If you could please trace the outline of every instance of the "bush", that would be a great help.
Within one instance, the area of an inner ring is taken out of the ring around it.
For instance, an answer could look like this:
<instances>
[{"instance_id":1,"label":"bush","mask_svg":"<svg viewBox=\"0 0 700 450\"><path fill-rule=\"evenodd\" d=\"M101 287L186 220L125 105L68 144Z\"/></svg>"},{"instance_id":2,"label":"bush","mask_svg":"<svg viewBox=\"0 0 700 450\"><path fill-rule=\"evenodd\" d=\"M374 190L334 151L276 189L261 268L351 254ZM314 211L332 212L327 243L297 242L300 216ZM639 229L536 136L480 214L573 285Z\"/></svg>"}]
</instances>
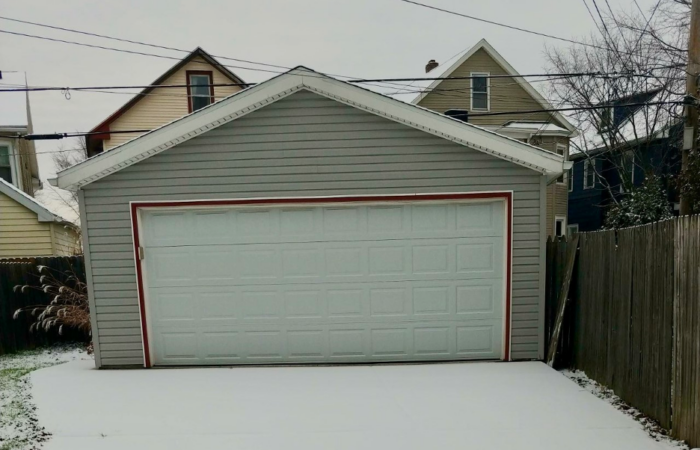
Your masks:
<instances>
[{"instance_id":1,"label":"bush","mask_svg":"<svg viewBox=\"0 0 700 450\"><path fill-rule=\"evenodd\" d=\"M36 331L40 329L47 331L57 328L59 335L63 335L64 327L76 329L91 335L90 313L87 289L87 285L73 272L63 272L52 269L46 266L38 265L37 269L40 276L39 280L40 286L26 285L19 285L14 287L15 292L19 291L24 293L30 290L38 290L52 298L48 305L31 305L16 310L13 317L17 319L22 313L27 313L36 318L30 326L30 331Z\"/></svg>"},{"instance_id":2,"label":"bush","mask_svg":"<svg viewBox=\"0 0 700 450\"><path fill-rule=\"evenodd\" d=\"M673 217L667 195L658 176L650 175L645 180L643 184L629 193L618 203L611 206L606 215L605 224L604 229L618 229L633 226L641 225L671 218Z\"/></svg>"}]
</instances>

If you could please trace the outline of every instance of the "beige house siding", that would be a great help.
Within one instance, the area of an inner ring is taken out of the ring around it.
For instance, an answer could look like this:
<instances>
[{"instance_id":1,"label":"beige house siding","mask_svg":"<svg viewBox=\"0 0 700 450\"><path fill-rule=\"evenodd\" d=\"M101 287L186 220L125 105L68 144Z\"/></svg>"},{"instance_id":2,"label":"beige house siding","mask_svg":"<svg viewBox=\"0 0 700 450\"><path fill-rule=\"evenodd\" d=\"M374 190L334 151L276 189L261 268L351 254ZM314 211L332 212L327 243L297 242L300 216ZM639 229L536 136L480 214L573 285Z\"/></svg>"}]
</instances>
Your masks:
<instances>
[{"instance_id":1,"label":"beige house siding","mask_svg":"<svg viewBox=\"0 0 700 450\"><path fill-rule=\"evenodd\" d=\"M490 97L490 112L501 112L543 109L541 105L534 99L512 78L491 78L489 91ZM442 113L449 109L468 109L471 113L471 80L466 79L462 80L444 80L436 87L437 91L427 94L417 105ZM452 73L450 77L469 77L472 72L487 72L491 75L507 75L507 73L484 49L480 49ZM508 121L515 120L547 121L553 119L549 113L535 113L525 115L521 114L488 116L471 116L469 121L477 125L500 125ZM484 111L474 111L475 115ZM555 121L553 122L560 126L564 126Z\"/></svg>"},{"instance_id":2,"label":"beige house siding","mask_svg":"<svg viewBox=\"0 0 700 450\"><path fill-rule=\"evenodd\" d=\"M69 256L81 253L80 238L79 234L71 227L65 224L57 223L53 223L52 225L54 241L54 254L60 256Z\"/></svg>"},{"instance_id":3,"label":"beige house siding","mask_svg":"<svg viewBox=\"0 0 700 450\"><path fill-rule=\"evenodd\" d=\"M554 233L554 227L556 216L568 217L568 181L565 176L563 184L555 182L548 186L547 191L547 214L546 223L547 235L551 237ZM568 153L569 139L565 137L541 137L536 145L549 151L556 152L556 148L557 144L566 145L565 155L568 160Z\"/></svg>"},{"instance_id":4,"label":"beige house siding","mask_svg":"<svg viewBox=\"0 0 700 450\"><path fill-rule=\"evenodd\" d=\"M110 131L131 130L141 129L148 130L154 129L188 114L187 87L180 88L155 88L149 94L144 96L141 100L110 124ZM162 83L164 85L187 85L186 71L213 71L213 84L229 84L233 83L227 76L199 57L189 62ZM142 133L132 133L116 134L112 133L109 138L103 142L105 151L139 136ZM214 86L214 93L216 102L242 89L240 86Z\"/></svg>"},{"instance_id":5,"label":"beige house siding","mask_svg":"<svg viewBox=\"0 0 700 450\"><path fill-rule=\"evenodd\" d=\"M77 232L71 228L66 228L65 224L50 222L39 222L37 214L0 192L0 258L60 255L70 255L75 254L76 243L80 242Z\"/></svg>"},{"instance_id":6,"label":"beige house siding","mask_svg":"<svg viewBox=\"0 0 700 450\"><path fill-rule=\"evenodd\" d=\"M38 221L37 214L5 195L0 193L0 257L47 256L53 254L50 223L42 223Z\"/></svg>"}]
</instances>

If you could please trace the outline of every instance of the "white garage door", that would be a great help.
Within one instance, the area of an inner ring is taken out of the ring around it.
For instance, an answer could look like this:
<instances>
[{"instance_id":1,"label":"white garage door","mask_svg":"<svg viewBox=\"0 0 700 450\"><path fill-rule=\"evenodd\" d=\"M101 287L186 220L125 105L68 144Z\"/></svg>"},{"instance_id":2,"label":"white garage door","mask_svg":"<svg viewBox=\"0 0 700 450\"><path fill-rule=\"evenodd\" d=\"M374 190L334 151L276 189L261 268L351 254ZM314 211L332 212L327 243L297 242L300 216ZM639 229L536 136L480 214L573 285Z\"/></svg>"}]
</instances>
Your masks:
<instances>
[{"instance_id":1,"label":"white garage door","mask_svg":"<svg viewBox=\"0 0 700 450\"><path fill-rule=\"evenodd\" d=\"M141 217L146 313L152 363L159 365L235 364L500 359L503 354L505 244L505 208L503 202L424 202L261 206L142 210Z\"/></svg>"}]
</instances>

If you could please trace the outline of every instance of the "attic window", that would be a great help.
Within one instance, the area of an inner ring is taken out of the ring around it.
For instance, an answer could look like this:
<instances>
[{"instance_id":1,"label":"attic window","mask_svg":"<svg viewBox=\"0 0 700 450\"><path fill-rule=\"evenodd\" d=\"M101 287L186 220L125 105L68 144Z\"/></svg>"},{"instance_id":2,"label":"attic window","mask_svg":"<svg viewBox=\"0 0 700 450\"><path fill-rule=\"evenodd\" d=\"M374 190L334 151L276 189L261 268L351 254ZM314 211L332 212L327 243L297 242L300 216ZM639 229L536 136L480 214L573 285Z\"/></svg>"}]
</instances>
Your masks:
<instances>
[{"instance_id":1,"label":"attic window","mask_svg":"<svg viewBox=\"0 0 700 450\"><path fill-rule=\"evenodd\" d=\"M471 110L489 110L490 103L489 98L489 73L476 73L470 73L471 79Z\"/></svg>"},{"instance_id":2,"label":"attic window","mask_svg":"<svg viewBox=\"0 0 700 450\"><path fill-rule=\"evenodd\" d=\"M6 181L11 184L13 183L12 170L10 155L10 146L0 146L0 178Z\"/></svg>"},{"instance_id":3,"label":"attic window","mask_svg":"<svg viewBox=\"0 0 700 450\"><path fill-rule=\"evenodd\" d=\"M188 103L188 108L190 113L207 106L215 101L214 98L213 75L211 71L187 71L188 87L187 85Z\"/></svg>"}]
</instances>

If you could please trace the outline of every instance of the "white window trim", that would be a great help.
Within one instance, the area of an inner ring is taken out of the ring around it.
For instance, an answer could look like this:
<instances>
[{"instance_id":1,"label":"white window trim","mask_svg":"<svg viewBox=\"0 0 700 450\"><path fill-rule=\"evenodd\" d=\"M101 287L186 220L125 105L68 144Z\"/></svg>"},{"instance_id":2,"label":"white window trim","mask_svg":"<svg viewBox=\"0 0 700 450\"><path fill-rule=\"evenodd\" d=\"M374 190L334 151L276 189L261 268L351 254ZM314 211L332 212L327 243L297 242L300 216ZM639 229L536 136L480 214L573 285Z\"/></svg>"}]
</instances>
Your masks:
<instances>
[{"instance_id":1,"label":"white window trim","mask_svg":"<svg viewBox=\"0 0 700 450\"><path fill-rule=\"evenodd\" d=\"M579 225L577 224L570 224L568 225L567 226L567 235L580 232L579 231Z\"/></svg>"},{"instance_id":2,"label":"white window trim","mask_svg":"<svg viewBox=\"0 0 700 450\"><path fill-rule=\"evenodd\" d=\"M568 192L573 192L574 184L575 180L574 173L574 167L572 166L567 173L567 177L566 179Z\"/></svg>"},{"instance_id":3,"label":"white window trim","mask_svg":"<svg viewBox=\"0 0 700 450\"><path fill-rule=\"evenodd\" d=\"M490 77L490 72L470 72L470 111L491 111L490 104ZM487 86L486 92L487 98L487 109L477 108L479 109L473 107L473 95L474 91L473 82L473 78L479 76L486 76Z\"/></svg>"},{"instance_id":4,"label":"white window trim","mask_svg":"<svg viewBox=\"0 0 700 450\"><path fill-rule=\"evenodd\" d=\"M594 188L596 179L595 176L595 171L594 172L593 177L593 181L592 185L588 185L588 176L589 170L594 170L594 169L588 167L593 166L594 162L594 161L590 159L586 159L584 162L584 166L583 189L585 190Z\"/></svg>"},{"instance_id":5,"label":"white window trim","mask_svg":"<svg viewBox=\"0 0 700 450\"><path fill-rule=\"evenodd\" d=\"M17 187L21 190L23 189L22 182L19 172L20 163L19 160L19 155L12 141L8 140L0 140L0 146L7 146L9 150L9 157L12 180L12 184Z\"/></svg>"},{"instance_id":6,"label":"white window trim","mask_svg":"<svg viewBox=\"0 0 700 450\"><path fill-rule=\"evenodd\" d=\"M562 222L562 228L561 226L562 232L563 234L560 236L567 236L567 217L565 216L555 216L553 232L552 234L556 237L557 237L556 232L556 226L557 222Z\"/></svg>"},{"instance_id":7,"label":"white window trim","mask_svg":"<svg viewBox=\"0 0 700 450\"><path fill-rule=\"evenodd\" d=\"M567 149L568 147L564 144L557 143L555 147L555 151L559 156L559 150L562 150L561 156L563 156L565 161L569 160L568 159L568 154ZM568 172L565 172L562 177L562 181L557 180L557 184L562 185L564 185L568 183Z\"/></svg>"}]
</instances>

